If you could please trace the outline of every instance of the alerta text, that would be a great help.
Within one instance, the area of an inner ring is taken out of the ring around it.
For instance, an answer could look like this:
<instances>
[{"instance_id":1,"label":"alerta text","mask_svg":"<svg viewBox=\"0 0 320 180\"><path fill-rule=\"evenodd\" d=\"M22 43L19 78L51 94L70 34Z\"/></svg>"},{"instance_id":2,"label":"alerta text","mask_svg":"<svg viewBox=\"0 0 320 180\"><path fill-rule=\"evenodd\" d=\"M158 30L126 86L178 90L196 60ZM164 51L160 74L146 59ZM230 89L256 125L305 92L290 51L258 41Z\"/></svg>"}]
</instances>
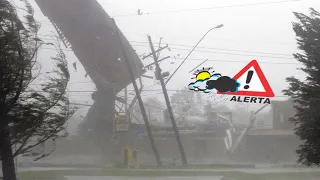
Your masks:
<instances>
[{"instance_id":1,"label":"alerta text","mask_svg":"<svg viewBox=\"0 0 320 180\"><path fill-rule=\"evenodd\" d=\"M249 97L245 96L247 97L241 96L233 96L230 101L240 102L255 103L266 104L270 104L270 100L269 98L259 97Z\"/></svg>"}]
</instances>

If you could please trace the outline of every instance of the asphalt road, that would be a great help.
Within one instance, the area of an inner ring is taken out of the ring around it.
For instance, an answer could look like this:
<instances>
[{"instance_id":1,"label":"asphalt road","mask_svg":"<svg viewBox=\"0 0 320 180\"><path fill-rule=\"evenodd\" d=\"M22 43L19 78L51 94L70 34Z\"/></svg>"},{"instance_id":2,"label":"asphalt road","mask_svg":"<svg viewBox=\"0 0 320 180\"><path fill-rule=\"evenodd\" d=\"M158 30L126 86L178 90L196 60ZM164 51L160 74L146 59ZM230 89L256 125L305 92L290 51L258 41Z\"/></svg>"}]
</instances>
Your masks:
<instances>
[{"instance_id":1,"label":"asphalt road","mask_svg":"<svg viewBox=\"0 0 320 180\"><path fill-rule=\"evenodd\" d=\"M87 177L81 176L64 176L69 180L221 180L222 177L218 176L202 177L122 177L104 176L85 176Z\"/></svg>"},{"instance_id":2,"label":"asphalt road","mask_svg":"<svg viewBox=\"0 0 320 180\"><path fill-rule=\"evenodd\" d=\"M210 169L179 169L179 171L189 171L187 172L194 171L204 171L217 172L215 171L224 172L232 172L236 171L241 172L252 174L256 174L273 173L280 173L299 172L320 172L320 168L283 168L279 167L277 168L230 168ZM100 170L97 168L52 168L44 167L46 168L36 167L33 167L29 168L18 168L18 172L35 171L44 171L63 170ZM169 171L174 170L176 169L158 169L158 171ZM142 169L141 169L139 170L135 170L138 171L147 171Z\"/></svg>"}]
</instances>

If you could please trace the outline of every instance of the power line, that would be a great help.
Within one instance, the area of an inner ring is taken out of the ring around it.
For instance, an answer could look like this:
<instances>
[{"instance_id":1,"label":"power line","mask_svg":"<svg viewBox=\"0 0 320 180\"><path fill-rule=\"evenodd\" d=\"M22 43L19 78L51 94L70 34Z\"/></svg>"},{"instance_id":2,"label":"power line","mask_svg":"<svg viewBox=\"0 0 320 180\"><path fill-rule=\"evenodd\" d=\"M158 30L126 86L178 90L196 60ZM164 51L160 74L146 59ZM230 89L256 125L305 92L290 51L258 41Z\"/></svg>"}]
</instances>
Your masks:
<instances>
[{"instance_id":1,"label":"power line","mask_svg":"<svg viewBox=\"0 0 320 180\"><path fill-rule=\"evenodd\" d=\"M207 39L211 39L223 41L243 42L254 43L259 43L276 44L284 44L282 45L288 44L292 44L296 42L273 42L257 41L243 40L235 39L217 38L213 38L207 37ZM46 37L44 36L52 37L56 37L56 38L49 38L45 40L57 40L57 38L60 40L61 40L59 36L58 35L54 35L44 34L38 33L38 35L42 36ZM132 34L144 36L150 35L145 33L143 34L139 33L123 32L125 34ZM134 41L130 41L129 42L143 43L147 43L149 42ZM186 38L190 39L190 36L187 37L183 36L177 36L181 38ZM163 37L164 36L157 35L152 33L152 35L159 37ZM178 47L178 44L170 44L173 45L177 45ZM195 38L197 38L198 37L192 36ZM184 45L179 45L182 46L186 46ZM197 47L200 48L200 47L201 46ZM205 48L204 46L203 48Z\"/></svg>"},{"instance_id":2,"label":"power line","mask_svg":"<svg viewBox=\"0 0 320 180\"><path fill-rule=\"evenodd\" d=\"M135 13L136 14L129 14L117 15L113 16L113 18L118 17L137 16L151 15L160 14L171 13L188 12L195 11L208 10L224 8L240 7L251 6L261 5L270 4L274 4L285 3L290 2L299 1L301 0L286 0L282 1L276 1L270 2L252 3L245 4L231 5L223 6L207 7L203 8L187 9L176 10L166 11L153 12L149 13L145 13L140 15Z\"/></svg>"},{"instance_id":3,"label":"power line","mask_svg":"<svg viewBox=\"0 0 320 180\"><path fill-rule=\"evenodd\" d=\"M292 59L296 59L292 57L291 58L289 57L273 56L256 55L248 54L229 53L223 52L221 52L205 51L199 50L193 50L197 52L207 53L224 54L229 55L246 56L252 56L268 58L275 58ZM172 48L170 49L181 50L188 50L190 49L180 48ZM74 51L71 49L61 49L64 51ZM43 49L55 50L57 49L51 48L40 48ZM147 47L146 45L131 45L134 46L138 46ZM250 52L253 53L260 53L258 52ZM241 52L240 50L239 52ZM270 52L269 54L271 54Z\"/></svg>"},{"instance_id":4,"label":"power line","mask_svg":"<svg viewBox=\"0 0 320 180\"><path fill-rule=\"evenodd\" d=\"M250 54L245 54L229 53L218 52L206 51L199 50L195 50L193 51L200 52L214 53L221 54L227 54L234 55L249 56L254 56ZM281 54L269 53L258 52L248 51L241 51L233 50L229 50L230 51L245 52L251 53L266 54L280 55ZM264 57L273 58L284 58L280 56L278 56L276 57L260 55L253 55L256 56ZM173 48L171 49L182 50L188 50L190 49L177 48ZM295 59L292 57L284 57L287 59ZM222 49L224 50L228 50L229 49ZM290 55L286 55L284 56L288 56ZM213 49L212 47L211 49ZM221 48L220 50L222 50Z\"/></svg>"},{"instance_id":5,"label":"power line","mask_svg":"<svg viewBox=\"0 0 320 180\"><path fill-rule=\"evenodd\" d=\"M271 58L277 58L290 59L294 59L293 57L289 57L273 56L260 55L246 54L231 53L223 52L217 52L209 51L197 50L193 50L196 52L208 53L221 54L231 55L242 56L252 56L250 57L254 56L258 57ZM188 51L191 49L179 48L171 48L169 49L180 50L188 50ZM145 45L132 45L135 46L139 46L146 47Z\"/></svg>"},{"instance_id":6,"label":"power line","mask_svg":"<svg viewBox=\"0 0 320 180\"><path fill-rule=\"evenodd\" d=\"M207 51L193 50L197 52L208 53L223 54L230 55L245 56L254 57L252 56L259 57L269 58L290 59L294 59L296 58L282 57L271 56L257 55L245 54L229 53L217 52ZM298 63L285 63L267 62L258 62L261 63L278 64L300 64ZM208 61L225 62L246 62L244 61L234 61L216 60L208 60ZM188 50L190 49L176 48L172 48L170 49L183 50ZM71 49L61 49L64 51L74 51ZM190 58L187 60L205 60L203 59L194 59ZM56 50L57 49L51 48L41 48L44 49ZM183 59L181 58L175 58L178 59ZM133 45L136 46L138 45Z\"/></svg>"},{"instance_id":7,"label":"power line","mask_svg":"<svg viewBox=\"0 0 320 180\"><path fill-rule=\"evenodd\" d=\"M216 60L212 59L196 58L189 58L188 61L204 61L204 60L216 62L229 63L248 63L248 61L241 61L233 60L235 61L225 60ZM259 61L259 63L268 64L293 64L300 65L301 63L285 62L271 62L263 61ZM184 59L182 58L175 58L178 59Z\"/></svg>"},{"instance_id":8,"label":"power line","mask_svg":"<svg viewBox=\"0 0 320 180\"><path fill-rule=\"evenodd\" d=\"M239 50L223 48L216 48L200 46L196 48L199 49L203 49L229 51L238 52L249 53L264 54L271 55L286 56L290 56L292 57L286 57L286 59L293 59L292 54L276 53L253 51ZM171 44L170 42L170 46L191 47L189 48L193 47L193 46L181 44ZM148 44L148 42L138 41L128 41L132 43L144 44ZM193 51L200 52L214 53L225 54L222 52L217 52L205 51L195 50ZM144 45L133 45L132 46L144 47L148 47L150 46ZM171 49L182 50L186 50L188 49L178 48L172 48ZM272 57L267 56L255 55L257 56L270 58ZM62 50L69 51L74 51L71 49L64 49ZM245 54L241 56L251 56L253 55L249 55ZM56 39L44 39L47 40L58 40ZM52 49L50 48L41 48L44 49ZM238 54L231 54L234 55L240 55ZM54 36L52 35L46 35L49 36ZM226 53L229 54L231 53ZM45 34L44 36L46 36ZM278 58L277 56L276 58Z\"/></svg>"},{"instance_id":9,"label":"power line","mask_svg":"<svg viewBox=\"0 0 320 180\"><path fill-rule=\"evenodd\" d=\"M227 51L242 52L251 53L266 54L275 55L288 56L292 56L292 54L275 53L263 52L252 51L238 50L222 48L216 48L199 46L199 47L196 48L199 49L207 49L220 50ZM194 46L187 45L177 44L173 44L169 43L169 46L175 46L188 47L192 48ZM146 44L149 42L134 41L130 41L128 42L139 43ZM137 45L132 45L135 46L139 46ZM147 45L146 47L148 47ZM196 49L195 51L197 51Z\"/></svg>"},{"instance_id":10,"label":"power line","mask_svg":"<svg viewBox=\"0 0 320 180\"><path fill-rule=\"evenodd\" d=\"M236 39L220 38L212 37L208 37L205 39L211 39L217 41L229 41L247 43L257 43L274 44L283 45L292 44L296 42L279 42L261 41L244 40ZM125 34L131 34L143 36L152 35L158 37L162 37L164 36L153 33L149 34L145 33L139 33L123 32ZM190 40L190 38L194 38L195 39L199 37L194 36L180 36L176 34L175 34L170 37L177 37Z\"/></svg>"},{"instance_id":11,"label":"power line","mask_svg":"<svg viewBox=\"0 0 320 180\"><path fill-rule=\"evenodd\" d=\"M65 92L72 93L88 93L97 92L94 90L68 90ZM197 92L189 90L173 89L169 89L166 91L174 91L185 92L196 93L200 93L198 92ZM142 90L142 92L153 92L162 91L162 89L151 89L147 90ZM288 96L274 96L277 97L290 97ZM43 91L34 91L37 92L45 92ZM135 91L133 90L126 90L129 91Z\"/></svg>"},{"instance_id":12,"label":"power line","mask_svg":"<svg viewBox=\"0 0 320 180\"><path fill-rule=\"evenodd\" d=\"M207 59L206 61L218 62L229 63L249 63L246 61L238 61L234 60L236 61L224 60L217 60ZM300 65L300 63L281 62L269 62L259 61L259 63L264 64L276 64L280 65L293 64ZM95 83L92 81L89 82L86 81L82 82L71 82L67 84L74 84L91 83ZM187 60L192 61L203 61L206 59L197 58L199 59L195 58L191 58ZM147 88L153 88L151 87L156 85L149 85L151 86L147 86ZM43 85L41 84L30 84L33 85ZM178 59L184 59L182 58L175 58ZM95 92L93 91L88 91L91 92ZM145 91L147 90L142 90ZM86 90L85 92L87 92Z\"/></svg>"},{"instance_id":13,"label":"power line","mask_svg":"<svg viewBox=\"0 0 320 180\"><path fill-rule=\"evenodd\" d=\"M248 61L237 61L221 60L216 60L208 59L208 61L220 62L231 63L229 62L244 63L248 63ZM283 62L269 62L259 61L259 63L270 64L293 64L300 65L300 63L295 63L287 62L281 63ZM197 58L199 59L195 58L191 58L187 60L196 61L203 61L206 59ZM184 59L182 58L176 58L179 59Z\"/></svg>"},{"instance_id":14,"label":"power line","mask_svg":"<svg viewBox=\"0 0 320 180\"><path fill-rule=\"evenodd\" d=\"M89 81L81 81L79 82L68 82L68 86L70 84L82 84L91 83L95 83L92 81L87 82ZM44 85L40 83L31 83L33 84L29 84L32 85Z\"/></svg>"},{"instance_id":15,"label":"power line","mask_svg":"<svg viewBox=\"0 0 320 180\"><path fill-rule=\"evenodd\" d=\"M183 92L196 93L200 93L198 92L197 92L189 90L173 89L169 89L166 91L176 91ZM97 92L92 90L90 91L78 91L70 90L65 92L73 93L88 92ZM162 91L162 89L153 89L148 90L142 90L142 92L149 92L147 91L153 92ZM288 96L274 96L277 97L290 97ZM130 91L135 91L133 90L127 90ZM39 92L43 92L41 91L36 91Z\"/></svg>"}]
</instances>

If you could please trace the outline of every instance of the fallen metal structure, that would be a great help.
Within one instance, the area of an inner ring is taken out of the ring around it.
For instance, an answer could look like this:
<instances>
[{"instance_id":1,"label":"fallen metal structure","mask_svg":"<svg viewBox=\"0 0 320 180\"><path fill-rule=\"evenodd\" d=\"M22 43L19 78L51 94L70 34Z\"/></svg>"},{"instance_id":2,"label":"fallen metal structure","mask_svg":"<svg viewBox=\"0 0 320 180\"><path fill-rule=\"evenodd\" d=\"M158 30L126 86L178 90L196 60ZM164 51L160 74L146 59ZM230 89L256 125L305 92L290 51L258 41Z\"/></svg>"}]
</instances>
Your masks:
<instances>
[{"instance_id":1,"label":"fallen metal structure","mask_svg":"<svg viewBox=\"0 0 320 180\"><path fill-rule=\"evenodd\" d=\"M130 84L131 80L128 72L126 68L126 64L122 61L123 57L120 46L120 40L115 36L116 27L109 16L96 0L35 0L45 16L47 16L54 26L66 45L68 44L80 61L89 75L96 85L98 89L102 89L112 87L116 93L120 91ZM127 55L135 66L136 67L131 67L135 75L135 79L139 77L144 73L142 64L138 56L122 33L120 33L121 40L125 46Z\"/></svg>"},{"instance_id":2,"label":"fallen metal structure","mask_svg":"<svg viewBox=\"0 0 320 180\"><path fill-rule=\"evenodd\" d=\"M125 62L123 61L124 55L121 50L121 44L124 45L125 53L131 62L134 79L138 78L145 72L142 64L138 56L123 34L120 31L120 38L116 36L117 28L112 20L96 0L35 0L43 13L51 22L62 40L65 46L72 49L74 53L85 69L87 73L96 85L97 90L92 96L94 102L87 115L81 129L81 133L87 133L88 129L94 129L95 135L94 139L98 145L105 151L109 145L108 142L112 135L112 130L115 114L115 100L123 102L125 101L121 98L115 95L132 82Z\"/></svg>"}]
</instances>

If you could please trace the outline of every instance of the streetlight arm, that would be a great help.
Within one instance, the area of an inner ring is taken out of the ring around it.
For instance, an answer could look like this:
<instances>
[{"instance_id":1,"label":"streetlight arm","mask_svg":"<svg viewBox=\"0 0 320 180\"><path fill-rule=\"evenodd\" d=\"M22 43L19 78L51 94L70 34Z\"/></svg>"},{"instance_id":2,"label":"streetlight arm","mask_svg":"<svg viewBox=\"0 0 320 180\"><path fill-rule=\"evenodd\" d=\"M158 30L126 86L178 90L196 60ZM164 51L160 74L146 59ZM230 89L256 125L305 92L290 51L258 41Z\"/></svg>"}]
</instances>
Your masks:
<instances>
[{"instance_id":1,"label":"streetlight arm","mask_svg":"<svg viewBox=\"0 0 320 180\"><path fill-rule=\"evenodd\" d=\"M205 37L208 33L214 29L220 28L223 27L223 24L221 24L217 26L208 30L202 37L198 42L189 53L178 67L172 74L165 83L166 84L167 84L178 70L188 58L195 49Z\"/></svg>"}]
</instances>

